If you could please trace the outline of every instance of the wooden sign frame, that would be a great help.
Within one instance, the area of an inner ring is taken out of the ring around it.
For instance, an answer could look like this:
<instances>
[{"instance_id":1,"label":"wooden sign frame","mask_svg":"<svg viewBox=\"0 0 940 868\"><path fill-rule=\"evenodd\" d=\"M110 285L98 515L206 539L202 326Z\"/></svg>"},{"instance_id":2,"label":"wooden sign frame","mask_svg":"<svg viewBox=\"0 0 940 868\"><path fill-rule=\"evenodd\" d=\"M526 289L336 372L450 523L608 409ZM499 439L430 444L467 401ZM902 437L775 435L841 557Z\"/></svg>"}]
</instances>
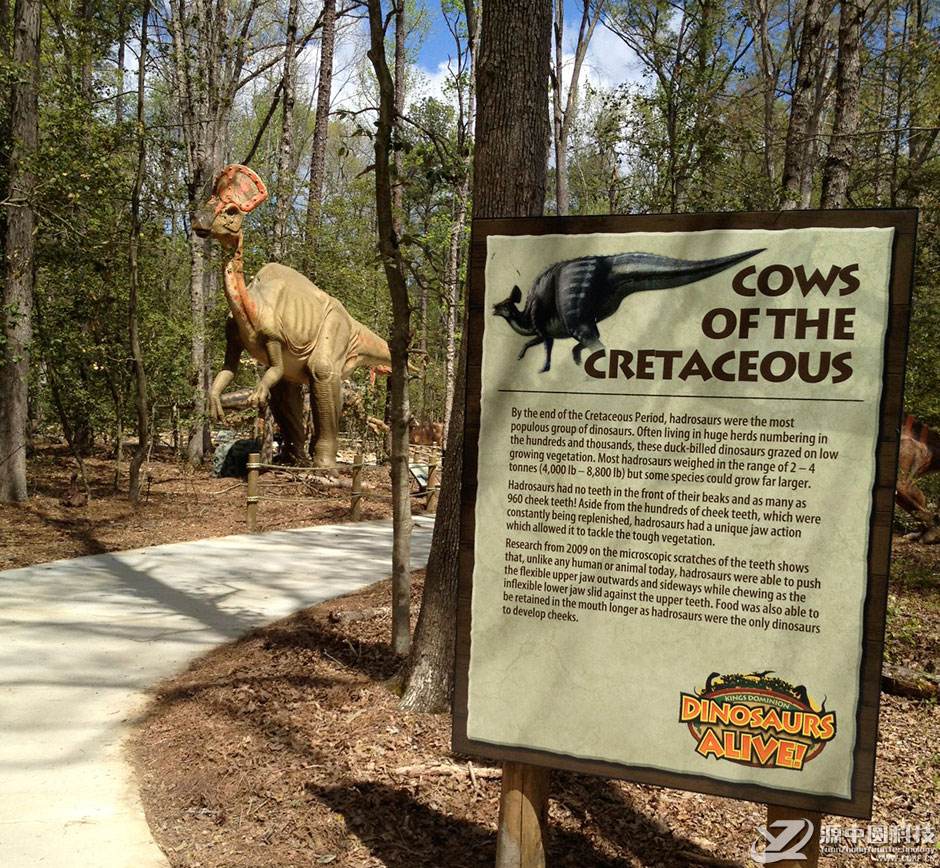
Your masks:
<instances>
[{"instance_id":1,"label":"wooden sign frame","mask_svg":"<svg viewBox=\"0 0 940 868\"><path fill-rule=\"evenodd\" d=\"M548 767L852 817L869 818L871 813L894 498L908 326L910 313L917 214L916 210L854 210L607 217L489 219L473 221L470 251L470 282L466 411L462 493L455 693L453 709L453 749L461 753ZM479 463L488 446L479 442L484 328L506 327L485 304L485 271L489 236L528 236L594 233L669 233L744 229L783 230L819 227L838 229L868 227L893 228L887 331L885 339L883 377L867 560L868 584L863 613L862 649L850 799L812 794L636 765L624 765L529 748L474 740L467 735L475 533L475 509Z\"/></svg>"}]
</instances>

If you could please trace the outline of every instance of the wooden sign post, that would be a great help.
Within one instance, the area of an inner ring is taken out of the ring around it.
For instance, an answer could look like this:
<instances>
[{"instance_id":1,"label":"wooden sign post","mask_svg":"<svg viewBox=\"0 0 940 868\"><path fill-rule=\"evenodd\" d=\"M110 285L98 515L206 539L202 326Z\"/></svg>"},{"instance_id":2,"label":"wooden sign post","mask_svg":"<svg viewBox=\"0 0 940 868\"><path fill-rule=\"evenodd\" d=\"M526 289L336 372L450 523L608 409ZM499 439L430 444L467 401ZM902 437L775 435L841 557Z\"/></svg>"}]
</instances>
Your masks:
<instances>
[{"instance_id":1,"label":"wooden sign post","mask_svg":"<svg viewBox=\"0 0 940 868\"><path fill-rule=\"evenodd\" d=\"M535 218L475 221L471 245L471 284L454 748L505 762L499 867L541 865L549 768L559 768L756 801L802 812L870 817L893 503L916 221L913 211L843 211L604 218Z\"/></svg>"}]
</instances>

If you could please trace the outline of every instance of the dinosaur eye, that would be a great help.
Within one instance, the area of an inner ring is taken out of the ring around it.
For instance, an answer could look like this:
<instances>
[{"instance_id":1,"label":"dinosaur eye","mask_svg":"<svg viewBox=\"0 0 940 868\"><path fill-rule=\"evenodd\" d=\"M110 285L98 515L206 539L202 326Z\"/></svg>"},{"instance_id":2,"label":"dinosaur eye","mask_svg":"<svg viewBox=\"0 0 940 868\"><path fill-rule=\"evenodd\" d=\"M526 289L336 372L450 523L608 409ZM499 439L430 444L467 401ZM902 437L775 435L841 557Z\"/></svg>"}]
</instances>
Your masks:
<instances>
[{"instance_id":1,"label":"dinosaur eye","mask_svg":"<svg viewBox=\"0 0 940 868\"><path fill-rule=\"evenodd\" d=\"M235 205L230 205L226 210L226 214L230 216L234 216L240 213L240 209Z\"/></svg>"}]
</instances>

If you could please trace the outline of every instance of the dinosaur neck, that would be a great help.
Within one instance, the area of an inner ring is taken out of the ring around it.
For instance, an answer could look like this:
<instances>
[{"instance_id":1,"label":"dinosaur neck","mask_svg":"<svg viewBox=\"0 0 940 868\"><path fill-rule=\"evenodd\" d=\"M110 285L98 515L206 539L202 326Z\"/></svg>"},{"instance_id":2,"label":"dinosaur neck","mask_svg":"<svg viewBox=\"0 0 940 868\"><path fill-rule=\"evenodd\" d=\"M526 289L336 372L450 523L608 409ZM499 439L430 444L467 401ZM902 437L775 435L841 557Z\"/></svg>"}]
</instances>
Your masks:
<instances>
[{"instance_id":1,"label":"dinosaur neck","mask_svg":"<svg viewBox=\"0 0 940 868\"><path fill-rule=\"evenodd\" d=\"M523 312L512 306L509 313L505 317L511 328L517 333L524 336L531 336L536 334L536 330Z\"/></svg>"},{"instance_id":2,"label":"dinosaur neck","mask_svg":"<svg viewBox=\"0 0 940 868\"><path fill-rule=\"evenodd\" d=\"M256 329L258 318L257 307L247 291L244 280L241 237L239 234L238 244L224 269L224 290L232 315L238 323L252 331Z\"/></svg>"}]
</instances>

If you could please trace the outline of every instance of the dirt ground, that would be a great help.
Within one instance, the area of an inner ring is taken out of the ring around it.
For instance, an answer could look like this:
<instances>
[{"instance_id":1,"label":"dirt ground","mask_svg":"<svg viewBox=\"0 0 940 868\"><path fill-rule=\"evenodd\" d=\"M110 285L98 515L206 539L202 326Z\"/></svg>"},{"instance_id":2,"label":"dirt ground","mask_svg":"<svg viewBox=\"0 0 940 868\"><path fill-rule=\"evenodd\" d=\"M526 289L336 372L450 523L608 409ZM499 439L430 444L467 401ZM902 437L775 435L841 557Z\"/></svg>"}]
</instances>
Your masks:
<instances>
[{"instance_id":1,"label":"dirt ground","mask_svg":"<svg viewBox=\"0 0 940 868\"><path fill-rule=\"evenodd\" d=\"M154 688L151 708L129 745L153 833L174 868L298 868L325 864L345 868L481 868L494 864L500 771L487 761L450 753L449 717L404 713L384 685L401 663L389 650L388 582L382 580L366 590L315 607L252 633L197 660L186 672ZM149 496L136 508L112 488L113 462L101 456L89 461L93 499L86 507L64 507L58 501L68 494L71 462L60 447L44 449L31 465L32 497L27 505L0 507L0 568L92 553L245 531L244 483L180 467L167 455L151 463ZM669 868L692 865L752 866L746 854L765 815L762 805L558 772L552 776L548 865L570 868ZM940 705L882 695L873 823L914 838L940 826ZM888 617L886 659L932 672L940 659L940 548L897 542ZM275 502L261 504L260 523L265 530L347 520L348 491L331 489L332 502L315 505ZM871 852L824 856L827 867L872 865ZM288 474L268 475L284 498L314 483L292 481ZM940 851L920 852L906 865L940 865ZM826 824L868 830L869 822L833 817ZM364 508L365 518L387 514L387 503L375 500ZM386 470L366 472L376 491L382 494ZM421 572L413 582L414 612L420 600ZM370 612L370 616L347 622L342 612Z\"/></svg>"},{"instance_id":2,"label":"dirt ground","mask_svg":"<svg viewBox=\"0 0 940 868\"><path fill-rule=\"evenodd\" d=\"M29 501L21 505L0 504L0 569L179 541L187 541L246 532L246 484L244 479L210 477L208 466L196 469L179 461L167 447L157 448L142 469L142 498L136 506L127 501L127 458L121 464L120 489L114 489L116 461L102 451L85 459L91 499L84 506L66 506L60 501L70 499L70 477L77 467L65 445L41 445L28 464ZM261 494L282 499L259 504L258 521L260 530L267 531L347 521L350 510L349 472L339 474L347 486L325 487L314 474L275 470L261 476ZM387 466L364 467L363 485L378 497L363 498L362 519L390 517L390 502L379 498L391 495ZM341 450L338 458L352 461L352 450ZM84 492L79 481L79 500Z\"/></svg>"}]
</instances>

